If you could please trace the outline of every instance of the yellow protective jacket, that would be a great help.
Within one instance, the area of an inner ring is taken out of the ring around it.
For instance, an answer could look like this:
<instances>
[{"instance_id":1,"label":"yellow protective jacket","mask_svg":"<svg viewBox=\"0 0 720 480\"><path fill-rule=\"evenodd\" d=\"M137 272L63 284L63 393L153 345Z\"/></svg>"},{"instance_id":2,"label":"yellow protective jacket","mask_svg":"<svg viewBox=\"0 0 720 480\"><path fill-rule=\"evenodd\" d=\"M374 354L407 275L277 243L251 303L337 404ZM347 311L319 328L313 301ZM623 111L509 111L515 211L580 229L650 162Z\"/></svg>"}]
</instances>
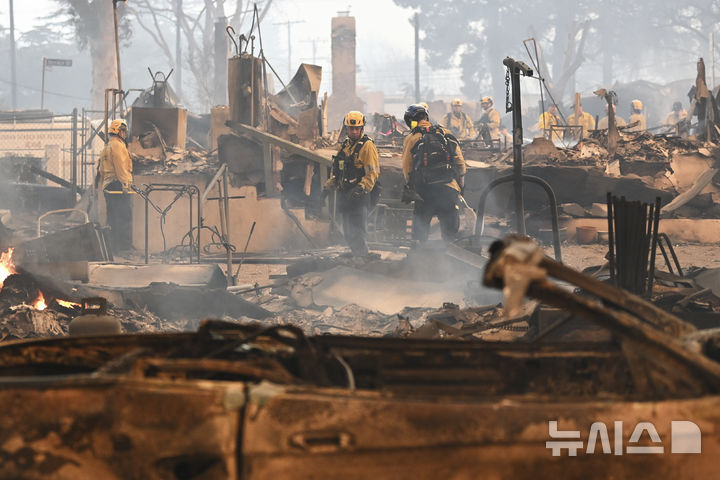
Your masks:
<instances>
[{"instance_id":1,"label":"yellow protective jacket","mask_svg":"<svg viewBox=\"0 0 720 480\"><path fill-rule=\"evenodd\" d=\"M684 109L679 112L671 111L667 116L663 125L674 126L681 121L687 119L687 113Z\"/></svg>"},{"instance_id":2,"label":"yellow protective jacket","mask_svg":"<svg viewBox=\"0 0 720 480\"><path fill-rule=\"evenodd\" d=\"M408 180L413 169L412 149L422 137L422 133L414 131L404 139L403 146L402 161L403 173L407 184ZM448 143L453 143L455 147L455 153L452 160L455 170L459 177L463 177L466 172L466 164L459 144L453 138L448 138ZM446 184L446 185L458 191L462 190L455 179ZM433 125L427 120L423 120L418 123L417 127L429 127ZM447 134L452 134L449 130L442 128L443 132Z\"/></svg>"},{"instance_id":3,"label":"yellow protective jacket","mask_svg":"<svg viewBox=\"0 0 720 480\"><path fill-rule=\"evenodd\" d=\"M493 140L498 139L500 136L499 130L501 122L501 117L499 112L493 108L488 109L490 110L485 111L478 121L478 122L482 123L486 123L488 126L490 135Z\"/></svg>"},{"instance_id":4,"label":"yellow protective jacket","mask_svg":"<svg viewBox=\"0 0 720 480\"><path fill-rule=\"evenodd\" d=\"M342 161L347 162L347 167L343 165L343 169L348 167L348 172L353 166L357 169L364 168L364 175L358 179L351 179L351 183L362 185L363 191L368 192L372 191L379 176L379 160L377 148L372 140L366 135L364 135L355 142L348 138L342 144L338 152L338 157L344 157ZM333 173L326 183L326 188L337 188L342 186L337 185L338 179ZM364 140L364 143L355 156L354 153L357 141ZM332 169L335 171L337 165ZM335 164L339 161L335 159Z\"/></svg>"},{"instance_id":5,"label":"yellow protective jacket","mask_svg":"<svg viewBox=\"0 0 720 480\"><path fill-rule=\"evenodd\" d=\"M471 119L465 112L461 112L459 116L455 116L453 112L450 112L444 116L440 123L441 126L447 129L459 140L474 139L477 137L477 132Z\"/></svg>"},{"instance_id":6,"label":"yellow protective jacket","mask_svg":"<svg viewBox=\"0 0 720 480\"><path fill-rule=\"evenodd\" d=\"M540 116L536 128L545 135L549 135L550 127L556 125L561 125L560 119L556 116L549 112L543 112ZM562 132L558 130L553 133L552 141L559 141L562 137Z\"/></svg>"},{"instance_id":7,"label":"yellow protective jacket","mask_svg":"<svg viewBox=\"0 0 720 480\"><path fill-rule=\"evenodd\" d=\"M595 129L595 119L591 114L587 112L583 112L579 119L576 119L574 113L568 117L567 121L569 126L579 125L583 127L583 135L587 135L587 131Z\"/></svg>"},{"instance_id":8,"label":"yellow protective jacket","mask_svg":"<svg viewBox=\"0 0 720 480\"><path fill-rule=\"evenodd\" d=\"M129 188L132 184L133 180L132 174L133 168L131 159L124 140L117 136L112 136L100 155L99 166L101 177L101 182L103 190L109 184L114 181L120 181L125 188Z\"/></svg>"},{"instance_id":9,"label":"yellow protective jacket","mask_svg":"<svg viewBox=\"0 0 720 480\"><path fill-rule=\"evenodd\" d=\"M597 129L601 130L608 129L608 118L607 116L602 118L598 121L597 128ZM627 124L623 118L616 115L615 118L617 127L623 127L627 125Z\"/></svg>"},{"instance_id":10,"label":"yellow protective jacket","mask_svg":"<svg viewBox=\"0 0 720 480\"><path fill-rule=\"evenodd\" d=\"M632 113L629 119L629 124L635 123L635 121L639 122L638 125L627 129L626 131L631 132L640 132L646 130L646 120L644 115L640 113Z\"/></svg>"}]
</instances>

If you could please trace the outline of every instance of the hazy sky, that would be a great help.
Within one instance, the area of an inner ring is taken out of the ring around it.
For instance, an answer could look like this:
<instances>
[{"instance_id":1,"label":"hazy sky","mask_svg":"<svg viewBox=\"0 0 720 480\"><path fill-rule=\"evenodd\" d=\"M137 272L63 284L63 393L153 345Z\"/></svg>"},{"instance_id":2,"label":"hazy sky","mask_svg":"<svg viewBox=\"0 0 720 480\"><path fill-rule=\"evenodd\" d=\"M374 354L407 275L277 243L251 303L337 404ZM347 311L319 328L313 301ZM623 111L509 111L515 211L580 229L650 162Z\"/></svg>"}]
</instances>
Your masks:
<instances>
[{"instance_id":1,"label":"hazy sky","mask_svg":"<svg viewBox=\"0 0 720 480\"><path fill-rule=\"evenodd\" d=\"M383 90L389 95L399 91L403 83L413 83L412 57L414 53L413 30L409 20L413 12L399 7L391 0L307 0L303 1L283 0L274 0L270 14L266 17L262 25L266 54L280 75L287 81L287 26L275 24L289 20L302 22L291 25L293 41L291 49L293 70L302 62L312 62L314 40L317 65L322 65L324 72L323 90L330 90L330 19L341 11L349 10L357 21L357 43L358 85ZM15 21L18 34L42 23L42 18L58 7L54 0L15 0ZM433 71L421 62L421 83L436 90L454 94L460 91L459 71ZM8 0L0 0L0 24L8 25ZM235 28L240 33L249 29L249 24L240 29ZM227 1L231 7L235 2Z\"/></svg>"}]
</instances>

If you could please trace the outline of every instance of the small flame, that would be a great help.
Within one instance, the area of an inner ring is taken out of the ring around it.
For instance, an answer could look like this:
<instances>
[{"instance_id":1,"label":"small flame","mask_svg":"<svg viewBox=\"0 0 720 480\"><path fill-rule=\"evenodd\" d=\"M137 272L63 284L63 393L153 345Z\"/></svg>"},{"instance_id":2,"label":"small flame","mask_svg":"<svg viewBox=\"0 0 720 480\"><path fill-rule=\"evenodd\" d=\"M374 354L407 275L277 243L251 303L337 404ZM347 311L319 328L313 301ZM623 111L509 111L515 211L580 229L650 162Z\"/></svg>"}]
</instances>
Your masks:
<instances>
[{"instance_id":1,"label":"small flame","mask_svg":"<svg viewBox=\"0 0 720 480\"><path fill-rule=\"evenodd\" d=\"M61 306L72 309L72 308L81 307L81 304L69 301L58 299L56 299L56 302Z\"/></svg>"},{"instance_id":2,"label":"small flame","mask_svg":"<svg viewBox=\"0 0 720 480\"><path fill-rule=\"evenodd\" d=\"M36 309L41 311L46 309L47 307L44 297L41 291L40 290L38 296L33 303L33 307Z\"/></svg>"},{"instance_id":3,"label":"small flame","mask_svg":"<svg viewBox=\"0 0 720 480\"><path fill-rule=\"evenodd\" d=\"M2 288L4 282L7 277L13 274L17 273L14 267L12 257L14 249L9 247L6 252L2 252L0 255L0 288Z\"/></svg>"}]
</instances>

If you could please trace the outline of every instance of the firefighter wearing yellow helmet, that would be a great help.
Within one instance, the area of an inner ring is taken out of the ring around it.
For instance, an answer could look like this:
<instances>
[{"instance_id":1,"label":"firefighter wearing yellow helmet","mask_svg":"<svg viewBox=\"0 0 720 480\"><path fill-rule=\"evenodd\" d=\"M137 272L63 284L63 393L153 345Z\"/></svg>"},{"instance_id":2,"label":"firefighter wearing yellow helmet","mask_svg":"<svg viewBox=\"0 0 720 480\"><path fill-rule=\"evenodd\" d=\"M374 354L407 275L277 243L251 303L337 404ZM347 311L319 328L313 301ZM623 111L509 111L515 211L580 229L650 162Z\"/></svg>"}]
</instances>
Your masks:
<instances>
[{"instance_id":1,"label":"firefighter wearing yellow helmet","mask_svg":"<svg viewBox=\"0 0 720 480\"><path fill-rule=\"evenodd\" d=\"M361 112L351 111L345 116L344 123L347 133L347 137L343 142L338 152L333 158L332 174L324 187L328 190L337 190L337 206L342 218L343 233L346 241L354 257L367 257L369 253L366 241L366 228L368 212L379 195L379 165L378 154L375 144L364 132L366 122L365 117Z\"/></svg>"},{"instance_id":2,"label":"firefighter wearing yellow helmet","mask_svg":"<svg viewBox=\"0 0 720 480\"><path fill-rule=\"evenodd\" d=\"M494 107L494 103L492 97L486 96L481 99L481 105L483 112L483 114L477 122L479 130L487 129L488 135L492 140L496 140L500 138L500 131L501 117L499 112Z\"/></svg>"},{"instance_id":3,"label":"firefighter wearing yellow helmet","mask_svg":"<svg viewBox=\"0 0 720 480\"><path fill-rule=\"evenodd\" d=\"M131 198L129 191L133 182L132 172L133 168L131 159L127 149L128 124L122 119L117 119L112 121L108 128L109 139L99 158L99 170L101 183L106 203L107 222L111 230L111 243L115 253L123 251L132 250L132 211Z\"/></svg>"},{"instance_id":4,"label":"firefighter wearing yellow helmet","mask_svg":"<svg viewBox=\"0 0 720 480\"><path fill-rule=\"evenodd\" d=\"M643 113L643 106L642 101L635 99L631 101L631 113L628 124L631 125L637 121L637 125L631 127L625 130L631 132L641 132L646 130L646 121L645 117Z\"/></svg>"},{"instance_id":5,"label":"firefighter wearing yellow helmet","mask_svg":"<svg viewBox=\"0 0 720 480\"><path fill-rule=\"evenodd\" d=\"M451 102L451 111L444 116L440 122L440 125L446 128L459 140L475 139L478 136L474 124L468 115L463 110L463 103L461 99L457 98Z\"/></svg>"}]
</instances>

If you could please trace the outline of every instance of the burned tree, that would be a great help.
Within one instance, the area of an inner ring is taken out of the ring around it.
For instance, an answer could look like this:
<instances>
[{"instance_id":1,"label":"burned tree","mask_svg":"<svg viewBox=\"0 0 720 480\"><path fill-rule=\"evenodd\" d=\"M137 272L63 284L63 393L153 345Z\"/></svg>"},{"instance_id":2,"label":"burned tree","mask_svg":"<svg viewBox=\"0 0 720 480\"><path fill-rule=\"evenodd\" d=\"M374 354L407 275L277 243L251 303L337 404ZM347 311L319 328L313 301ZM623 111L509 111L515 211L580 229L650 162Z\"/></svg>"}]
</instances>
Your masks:
<instances>
[{"instance_id":1,"label":"burned tree","mask_svg":"<svg viewBox=\"0 0 720 480\"><path fill-rule=\"evenodd\" d=\"M101 109L104 104L104 89L118 86L115 52L114 48L113 5L112 1L70 0L55 0L62 6L57 13L67 18L67 24L73 28L80 47L89 49L92 62L92 104L94 109ZM121 35L126 38L130 35L129 23L125 12L124 3L120 2L118 9Z\"/></svg>"}]
</instances>

